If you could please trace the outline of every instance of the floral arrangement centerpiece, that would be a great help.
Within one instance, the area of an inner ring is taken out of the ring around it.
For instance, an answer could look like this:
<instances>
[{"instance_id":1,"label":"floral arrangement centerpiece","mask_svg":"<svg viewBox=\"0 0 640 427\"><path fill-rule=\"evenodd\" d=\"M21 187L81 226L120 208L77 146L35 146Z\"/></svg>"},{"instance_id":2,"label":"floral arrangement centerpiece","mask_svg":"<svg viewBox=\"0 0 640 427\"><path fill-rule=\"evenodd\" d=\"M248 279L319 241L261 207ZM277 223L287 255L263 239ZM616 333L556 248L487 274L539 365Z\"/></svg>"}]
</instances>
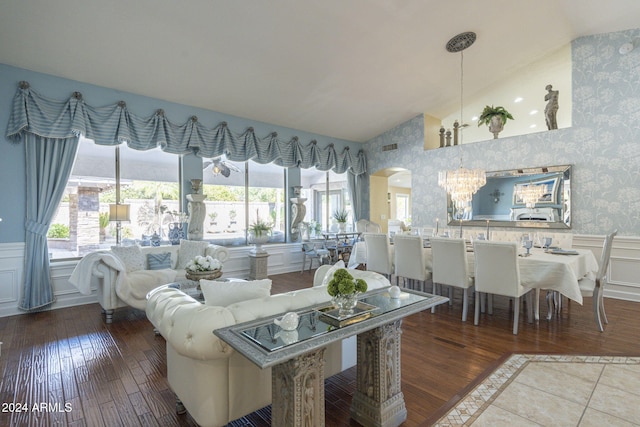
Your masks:
<instances>
[{"instance_id":1,"label":"floral arrangement centerpiece","mask_svg":"<svg viewBox=\"0 0 640 427\"><path fill-rule=\"evenodd\" d=\"M187 279L197 281L201 279L212 280L219 278L222 274L222 268L223 264L217 259L210 256L202 256L198 255L187 263L185 267L186 273L185 275Z\"/></svg>"},{"instance_id":2,"label":"floral arrangement centerpiece","mask_svg":"<svg viewBox=\"0 0 640 427\"><path fill-rule=\"evenodd\" d=\"M356 279L349 273L347 269L342 268L335 271L333 278L329 282L327 286L327 291L329 295L333 297L333 301L339 307L339 316L346 316L352 314L357 302L357 295L367 291L367 283L362 279Z\"/></svg>"}]
</instances>

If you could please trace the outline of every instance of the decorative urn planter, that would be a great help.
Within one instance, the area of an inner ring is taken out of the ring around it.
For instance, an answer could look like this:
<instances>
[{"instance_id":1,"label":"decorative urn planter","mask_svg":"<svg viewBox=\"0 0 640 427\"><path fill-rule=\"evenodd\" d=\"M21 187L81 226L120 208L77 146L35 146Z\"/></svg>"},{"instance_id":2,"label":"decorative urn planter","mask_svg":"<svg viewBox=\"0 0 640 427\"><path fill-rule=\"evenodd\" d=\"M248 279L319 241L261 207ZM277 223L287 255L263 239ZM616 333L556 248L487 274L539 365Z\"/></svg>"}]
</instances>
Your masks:
<instances>
[{"instance_id":1,"label":"decorative urn planter","mask_svg":"<svg viewBox=\"0 0 640 427\"><path fill-rule=\"evenodd\" d=\"M514 120L513 116L503 107L501 106L486 105L478 118L477 126L487 125L490 132L494 135L494 139L498 139L498 134L502 131L507 120Z\"/></svg>"},{"instance_id":2,"label":"decorative urn planter","mask_svg":"<svg viewBox=\"0 0 640 427\"><path fill-rule=\"evenodd\" d=\"M496 115L496 116L491 117L491 119L489 125L489 131L494 135L494 139L498 139L498 134L504 129L504 125L502 121L501 117Z\"/></svg>"},{"instance_id":3,"label":"decorative urn planter","mask_svg":"<svg viewBox=\"0 0 640 427\"><path fill-rule=\"evenodd\" d=\"M249 243L250 243L255 245L253 250L252 251L252 252L257 253L264 253L266 252L262 247L263 244L267 243L269 239L269 235L265 233L264 233L260 235L256 235L253 233L249 233L249 239L248 237Z\"/></svg>"}]
</instances>

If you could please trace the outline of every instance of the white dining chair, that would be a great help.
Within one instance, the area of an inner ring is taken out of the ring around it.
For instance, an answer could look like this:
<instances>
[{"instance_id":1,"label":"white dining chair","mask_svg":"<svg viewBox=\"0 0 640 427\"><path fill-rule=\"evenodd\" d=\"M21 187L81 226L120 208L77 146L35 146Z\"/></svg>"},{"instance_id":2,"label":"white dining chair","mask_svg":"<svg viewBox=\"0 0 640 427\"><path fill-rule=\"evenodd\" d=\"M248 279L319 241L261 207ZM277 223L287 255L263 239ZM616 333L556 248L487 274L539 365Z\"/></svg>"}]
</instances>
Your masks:
<instances>
[{"instance_id":1,"label":"white dining chair","mask_svg":"<svg viewBox=\"0 0 640 427\"><path fill-rule=\"evenodd\" d=\"M397 286L399 282L401 276L406 283L407 278L412 286L417 280L420 284L420 290L425 292L426 284L432 274L426 269L426 265L423 253L423 240L420 236L402 235L397 235L394 240L394 262L396 281ZM415 288L415 286L410 287Z\"/></svg>"},{"instance_id":2,"label":"white dining chair","mask_svg":"<svg viewBox=\"0 0 640 427\"><path fill-rule=\"evenodd\" d=\"M604 242L598 271L595 278L586 277L579 280L580 291L583 297L591 297L593 300L593 310L596 323L600 332L604 332L603 323L607 324L608 320L605 313L603 296L605 284L609 281L607 273L610 262L610 258L613 241L618 231L615 230L606 236Z\"/></svg>"},{"instance_id":3,"label":"white dining chair","mask_svg":"<svg viewBox=\"0 0 640 427\"><path fill-rule=\"evenodd\" d=\"M389 242L389 238L386 234L380 233L365 233L364 238L367 254L367 270L376 272L385 275L389 280L394 272L393 260L390 254Z\"/></svg>"},{"instance_id":4,"label":"white dining chair","mask_svg":"<svg viewBox=\"0 0 640 427\"><path fill-rule=\"evenodd\" d=\"M474 280L469 271L465 240L457 238L442 238L432 237L431 240L433 293L437 295L437 287L447 286L449 290L449 301L451 305L453 297L453 291L454 287L463 289L463 300L462 321L466 321L468 312L469 291L474 285ZM434 312L435 306L431 311Z\"/></svg>"},{"instance_id":5,"label":"white dining chair","mask_svg":"<svg viewBox=\"0 0 640 427\"><path fill-rule=\"evenodd\" d=\"M481 294L503 295L514 299L514 317L513 334L517 335L521 300L523 296L527 296L529 300L527 304L528 320L532 322L533 311L532 307L531 288L527 288L521 285L518 263L518 245L514 242L474 241L475 269L475 292L476 290L474 324L479 325L480 303Z\"/></svg>"},{"instance_id":6,"label":"white dining chair","mask_svg":"<svg viewBox=\"0 0 640 427\"><path fill-rule=\"evenodd\" d=\"M423 240L425 239L429 239L434 235L435 231L435 229L434 228L426 227L421 227L419 233L423 238Z\"/></svg>"},{"instance_id":7,"label":"white dining chair","mask_svg":"<svg viewBox=\"0 0 640 427\"><path fill-rule=\"evenodd\" d=\"M370 221L367 225L365 231L365 232L372 233L381 233L381 227L379 224Z\"/></svg>"},{"instance_id":8,"label":"white dining chair","mask_svg":"<svg viewBox=\"0 0 640 427\"><path fill-rule=\"evenodd\" d=\"M356 222L356 231L359 233L381 233L381 226L378 224L370 221L366 219L361 219Z\"/></svg>"},{"instance_id":9,"label":"white dining chair","mask_svg":"<svg viewBox=\"0 0 640 427\"><path fill-rule=\"evenodd\" d=\"M359 233L364 233L368 231L367 228L370 223L370 221L366 219L361 219L356 222L356 231Z\"/></svg>"},{"instance_id":10,"label":"white dining chair","mask_svg":"<svg viewBox=\"0 0 640 427\"><path fill-rule=\"evenodd\" d=\"M406 227L404 222L400 220L388 220L388 232L390 237L401 234L402 232L406 230Z\"/></svg>"}]
</instances>

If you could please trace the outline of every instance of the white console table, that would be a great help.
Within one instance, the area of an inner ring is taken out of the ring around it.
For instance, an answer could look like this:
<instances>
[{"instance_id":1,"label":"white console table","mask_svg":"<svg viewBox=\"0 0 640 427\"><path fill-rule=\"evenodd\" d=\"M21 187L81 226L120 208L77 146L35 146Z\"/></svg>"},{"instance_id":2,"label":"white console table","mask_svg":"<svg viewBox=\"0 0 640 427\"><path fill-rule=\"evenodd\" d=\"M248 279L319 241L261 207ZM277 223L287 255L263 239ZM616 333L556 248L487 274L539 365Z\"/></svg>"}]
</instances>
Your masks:
<instances>
[{"instance_id":1,"label":"white console table","mask_svg":"<svg viewBox=\"0 0 640 427\"><path fill-rule=\"evenodd\" d=\"M318 306L299 311L300 321L297 330L289 332L283 331L273 323L273 317L215 330L214 333L262 369L272 367L272 426L284 427L324 426L324 351L327 344L357 335L357 386L351 406L351 417L363 426L396 427L406 420L407 413L401 388L401 324L404 317L446 302L449 298L413 291L405 290L401 298L392 300L386 288L365 293L360 300L377 308L371 312L370 317L347 326L336 327L324 322L321 314L316 310Z\"/></svg>"}]
</instances>

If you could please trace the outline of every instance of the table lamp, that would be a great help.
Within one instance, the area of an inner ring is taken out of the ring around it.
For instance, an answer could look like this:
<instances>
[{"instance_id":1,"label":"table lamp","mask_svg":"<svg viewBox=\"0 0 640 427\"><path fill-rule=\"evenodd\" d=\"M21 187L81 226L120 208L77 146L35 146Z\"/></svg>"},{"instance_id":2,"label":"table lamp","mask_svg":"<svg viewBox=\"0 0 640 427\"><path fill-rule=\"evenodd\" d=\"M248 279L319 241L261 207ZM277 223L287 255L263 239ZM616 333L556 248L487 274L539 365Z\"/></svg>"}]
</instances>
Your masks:
<instances>
[{"instance_id":1,"label":"table lamp","mask_svg":"<svg viewBox=\"0 0 640 427\"><path fill-rule=\"evenodd\" d=\"M116 221L116 245L121 245L121 221L130 221L130 204L121 204L117 203L115 204L109 204L109 221Z\"/></svg>"}]
</instances>

